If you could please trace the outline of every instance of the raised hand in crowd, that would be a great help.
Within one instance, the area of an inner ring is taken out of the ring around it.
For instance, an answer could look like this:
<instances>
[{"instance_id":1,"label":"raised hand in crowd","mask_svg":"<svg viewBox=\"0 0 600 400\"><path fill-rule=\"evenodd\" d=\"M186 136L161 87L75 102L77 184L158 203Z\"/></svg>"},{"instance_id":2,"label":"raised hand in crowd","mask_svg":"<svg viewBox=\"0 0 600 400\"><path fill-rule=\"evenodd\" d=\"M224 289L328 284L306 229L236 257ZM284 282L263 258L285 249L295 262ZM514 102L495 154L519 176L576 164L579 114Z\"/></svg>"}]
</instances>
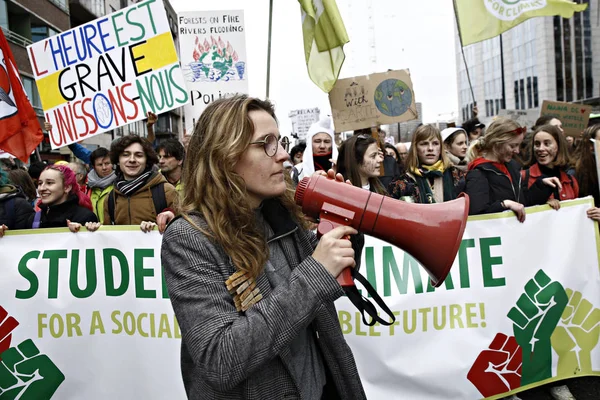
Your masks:
<instances>
[{"instance_id":1,"label":"raised hand in crowd","mask_svg":"<svg viewBox=\"0 0 600 400\"><path fill-rule=\"evenodd\" d=\"M45 121L44 124L44 130L48 132L50 132L52 129L52 124L48 123L50 122Z\"/></svg>"},{"instance_id":2,"label":"raised hand in crowd","mask_svg":"<svg viewBox=\"0 0 600 400\"><path fill-rule=\"evenodd\" d=\"M2 238L3 237L5 233L8 228L6 225L2 224L1 226L0 224L0 238Z\"/></svg>"},{"instance_id":3,"label":"raised hand in crowd","mask_svg":"<svg viewBox=\"0 0 600 400\"><path fill-rule=\"evenodd\" d=\"M155 134L153 126L157 122L158 118L158 116L154 113L148 110L147 115L147 123L146 121L147 131L148 134L147 139L152 143L153 143L155 139Z\"/></svg>"},{"instance_id":4,"label":"raised hand in crowd","mask_svg":"<svg viewBox=\"0 0 600 400\"><path fill-rule=\"evenodd\" d=\"M67 221L67 225L70 231L74 233L75 233L79 232L82 226L82 224L68 220ZM88 232L93 232L99 229L102 224L98 222L86 222L84 225Z\"/></svg>"}]
</instances>

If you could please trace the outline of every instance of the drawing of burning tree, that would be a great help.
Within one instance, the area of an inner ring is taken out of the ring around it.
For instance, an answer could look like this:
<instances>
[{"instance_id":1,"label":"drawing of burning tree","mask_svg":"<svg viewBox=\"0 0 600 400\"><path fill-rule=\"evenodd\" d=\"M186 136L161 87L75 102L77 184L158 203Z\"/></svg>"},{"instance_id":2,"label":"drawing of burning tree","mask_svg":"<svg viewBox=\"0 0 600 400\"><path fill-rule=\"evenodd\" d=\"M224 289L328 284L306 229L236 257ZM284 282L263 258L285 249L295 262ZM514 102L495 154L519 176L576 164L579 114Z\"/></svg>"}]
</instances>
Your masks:
<instances>
[{"instance_id":1,"label":"drawing of burning tree","mask_svg":"<svg viewBox=\"0 0 600 400\"><path fill-rule=\"evenodd\" d=\"M186 69L186 77L189 81L194 82L198 81L211 82L237 80L244 80L245 65L245 61L239 60L238 55L229 42L225 45L220 36L216 40L211 34L210 43L206 37L203 42L196 36L193 54L193 60Z\"/></svg>"}]
</instances>

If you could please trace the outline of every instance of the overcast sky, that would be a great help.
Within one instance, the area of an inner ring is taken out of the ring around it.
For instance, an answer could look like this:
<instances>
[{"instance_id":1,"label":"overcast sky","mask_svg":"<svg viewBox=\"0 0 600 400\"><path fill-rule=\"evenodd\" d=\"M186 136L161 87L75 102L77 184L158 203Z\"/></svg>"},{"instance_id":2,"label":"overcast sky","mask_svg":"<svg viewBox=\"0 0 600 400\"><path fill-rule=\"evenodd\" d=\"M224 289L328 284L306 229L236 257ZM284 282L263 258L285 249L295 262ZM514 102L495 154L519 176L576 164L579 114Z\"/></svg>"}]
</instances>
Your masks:
<instances>
[{"instance_id":1,"label":"overcast sky","mask_svg":"<svg viewBox=\"0 0 600 400\"><path fill-rule=\"evenodd\" d=\"M344 78L395 69L410 69L417 101L423 103L423 118L425 122L433 122L457 111L456 63L454 45L454 19L452 3L446 0L433 0L414 2L391 0L336 0L351 41L345 46L346 60L339 78ZM319 107L322 115L330 113L328 96L309 80L304 59L299 2L295 0L276 0L274 5L272 43L270 99L276 104L281 133L286 134L292 130L288 114L291 109ZM250 95L264 98L266 93L268 18L269 0L221 0L216 2L181 0L169 0L176 11L244 10L246 30L247 56L247 69ZM376 65L369 64L367 5L371 1L373 9Z\"/></svg>"}]
</instances>

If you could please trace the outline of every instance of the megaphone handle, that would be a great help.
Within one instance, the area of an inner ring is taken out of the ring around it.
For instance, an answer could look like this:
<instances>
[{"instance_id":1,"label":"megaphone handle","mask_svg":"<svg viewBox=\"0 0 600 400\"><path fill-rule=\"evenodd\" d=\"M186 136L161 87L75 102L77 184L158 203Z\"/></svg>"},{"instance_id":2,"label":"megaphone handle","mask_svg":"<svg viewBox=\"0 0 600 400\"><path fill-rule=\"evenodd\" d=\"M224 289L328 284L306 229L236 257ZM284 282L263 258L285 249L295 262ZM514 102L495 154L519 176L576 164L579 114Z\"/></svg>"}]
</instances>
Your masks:
<instances>
[{"instance_id":1,"label":"megaphone handle","mask_svg":"<svg viewBox=\"0 0 600 400\"><path fill-rule=\"evenodd\" d=\"M338 275L337 280L342 287L355 286L354 280L352 276L351 268L346 268ZM331 221L325 219L321 219L317 228L317 237L319 238L323 235L336 227L341 225ZM346 235L342 239L350 240L350 236Z\"/></svg>"}]
</instances>

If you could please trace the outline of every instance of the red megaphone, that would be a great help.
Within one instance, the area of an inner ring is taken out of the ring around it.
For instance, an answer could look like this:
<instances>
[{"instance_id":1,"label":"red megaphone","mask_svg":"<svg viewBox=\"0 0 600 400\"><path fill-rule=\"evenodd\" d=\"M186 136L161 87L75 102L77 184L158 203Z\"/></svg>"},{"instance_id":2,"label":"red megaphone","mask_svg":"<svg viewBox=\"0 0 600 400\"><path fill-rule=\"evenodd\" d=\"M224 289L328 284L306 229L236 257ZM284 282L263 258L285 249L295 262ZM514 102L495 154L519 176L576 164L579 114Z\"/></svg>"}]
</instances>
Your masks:
<instances>
[{"instance_id":1,"label":"red megaphone","mask_svg":"<svg viewBox=\"0 0 600 400\"><path fill-rule=\"evenodd\" d=\"M461 194L456 200L434 204L417 204L404 202L322 176L303 177L296 190L295 201L306 215L319 219L317 231L318 235L323 235L338 226L351 226L362 233L378 238L398 247L413 256L423 267L431 278L432 286L439 287L448 275L460 246L468 215L469 205L469 195ZM337 279L342 286L350 286L354 285L350 270L346 269Z\"/></svg>"}]
</instances>

